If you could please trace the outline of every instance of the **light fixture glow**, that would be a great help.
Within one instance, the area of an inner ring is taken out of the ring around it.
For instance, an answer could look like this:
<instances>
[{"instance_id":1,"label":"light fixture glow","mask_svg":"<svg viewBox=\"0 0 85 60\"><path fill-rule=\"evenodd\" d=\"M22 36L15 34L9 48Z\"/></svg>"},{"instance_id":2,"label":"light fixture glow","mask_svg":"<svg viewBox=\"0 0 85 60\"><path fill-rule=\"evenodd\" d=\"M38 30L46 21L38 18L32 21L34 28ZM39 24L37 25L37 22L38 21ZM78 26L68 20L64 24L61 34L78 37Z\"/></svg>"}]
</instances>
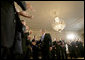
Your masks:
<instances>
[{"instance_id":1,"label":"light fixture glow","mask_svg":"<svg viewBox=\"0 0 85 60\"><path fill-rule=\"evenodd\" d=\"M73 40L75 37L75 35L73 34L69 34L68 36L67 34L67 39Z\"/></svg>"},{"instance_id":2,"label":"light fixture glow","mask_svg":"<svg viewBox=\"0 0 85 60\"><path fill-rule=\"evenodd\" d=\"M60 20L57 16L55 19L55 22L59 22Z\"/></svg>"}]
</instances>

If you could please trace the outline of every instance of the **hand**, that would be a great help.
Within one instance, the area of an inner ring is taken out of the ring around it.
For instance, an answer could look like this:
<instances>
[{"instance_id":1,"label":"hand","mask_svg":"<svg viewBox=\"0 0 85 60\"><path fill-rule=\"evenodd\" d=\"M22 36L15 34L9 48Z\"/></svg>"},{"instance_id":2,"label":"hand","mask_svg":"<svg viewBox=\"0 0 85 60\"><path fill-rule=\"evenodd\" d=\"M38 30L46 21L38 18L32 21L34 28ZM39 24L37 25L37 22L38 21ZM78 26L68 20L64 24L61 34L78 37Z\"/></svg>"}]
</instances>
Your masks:
<instances>
[{"instance_id":1,"label":"hand","mask_svg":"<svg viewBox=\"0 0 85 60\"><path fill-rule=\"evenodd\" d=\"M78 47L77 45L76 48Z\"/></svg>"},{"instance_id":2,"label":"hand","mask_svg":"<svg viewBox=\"0 0 85 60\"><path fill-rule=\"evenodd\" d=\"M29 34L32 34L32 30L31 31L30 29Z\"/></svg>"},{"instance_id":3,"label":"hand","mask_svg":"<svg viewBox=\"0 0 85 60\"><path fill-rule=\"evenodd\" d=\"M50 51L52 51L52 47L50 47Z\"/></svg>"},{"instance_id":4,"label":"hand","mask_svg":"<svg viewBox=\"0 0 85 60\"><path fill-rule=\"evenodd\" d=\"M22 12L18 12L18 14L24 16L24 17L32 19L33 17L34 16L29 16L26 11L20 11Z\"/></svg>"},{"instance_id":5,"label":"hand","mask_svg":"<svg viewBox=\"0 0 85 60\"><path fill-rule=\"evenodd\" d=\"M31 5L29 4L31 3L26 3L27 9L30 9L32 11L33 10Z\"/></svg>"}]
</instances>

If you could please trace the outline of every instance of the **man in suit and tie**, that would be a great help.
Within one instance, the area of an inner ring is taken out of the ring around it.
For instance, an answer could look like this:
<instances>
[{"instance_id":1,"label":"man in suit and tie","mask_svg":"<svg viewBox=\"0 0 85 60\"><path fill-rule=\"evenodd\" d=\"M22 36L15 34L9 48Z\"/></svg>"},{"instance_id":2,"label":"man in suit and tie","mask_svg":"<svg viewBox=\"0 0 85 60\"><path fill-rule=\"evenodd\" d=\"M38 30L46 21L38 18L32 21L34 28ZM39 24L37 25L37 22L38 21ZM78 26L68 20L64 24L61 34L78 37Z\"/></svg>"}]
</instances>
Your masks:
<instances>
[{"instance_id":1,"label":"man in suit and tie","mask_svg":"<svg viewBox=\"0 0 85 60\"><path fill-rule=\"evenodd\" d=\"M45 31L46 30L42 29L42 35L40 40L41 42L41 48L42 52L41 50L42 54L42 59L50 59L49 54L50 56L50 52L52 49L52 41L51 37L49 33L45 33Z\"/></svg>"}]
</instances>

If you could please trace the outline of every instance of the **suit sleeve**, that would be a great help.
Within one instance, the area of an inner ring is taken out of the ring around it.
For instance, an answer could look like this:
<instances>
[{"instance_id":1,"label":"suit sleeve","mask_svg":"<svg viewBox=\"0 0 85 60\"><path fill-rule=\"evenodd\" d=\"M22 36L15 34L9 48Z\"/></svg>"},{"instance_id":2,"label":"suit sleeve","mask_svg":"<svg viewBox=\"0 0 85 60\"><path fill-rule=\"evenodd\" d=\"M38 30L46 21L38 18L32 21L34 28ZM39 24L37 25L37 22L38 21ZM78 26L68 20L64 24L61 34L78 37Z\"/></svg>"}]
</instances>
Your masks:
<instances>
[{"instance_id":1,"label":"suit sleeve","mask_svg":"<svg viewBox=\"0 0 85 60\"><path fill-rule=\"evenodd\" d=\"M52 46L52 40L51 38L49 42L50 46L51 48Z\"/></svg>"},{"instance_id":2,"label":"suit sleeve","mask_svg":"<svg viewBox=\"0 0 85 60\"><path fill-rule=\"evenodd\" d=\"M50 38L49 40L49 44L51 48L52 46L52 39L50 34L48 34Z\"/></svg>"},{"instance_id":3,"label":"suit sleeve","mask_svg":"<svg viewBox=\"0 0 85 60\"><path fill-rule=\"evenodd\" d=\"M23 1L16 0L15 2L23 9L21 10L24 10L25 12L26 8L26 3Z\"/></svg>"}]
</instances>

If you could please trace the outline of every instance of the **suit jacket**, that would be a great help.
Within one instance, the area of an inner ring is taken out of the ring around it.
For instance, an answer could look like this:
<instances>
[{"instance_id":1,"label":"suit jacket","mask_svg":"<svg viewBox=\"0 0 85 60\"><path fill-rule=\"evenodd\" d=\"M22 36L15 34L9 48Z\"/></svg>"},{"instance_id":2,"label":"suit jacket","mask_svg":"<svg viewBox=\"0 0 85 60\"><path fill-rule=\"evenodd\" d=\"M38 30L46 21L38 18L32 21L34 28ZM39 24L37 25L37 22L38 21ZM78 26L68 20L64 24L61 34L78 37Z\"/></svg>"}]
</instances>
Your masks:
<instances>
[{"instance_id":1,"label":"suit jacket","mask_svg":"<svg viewBox=\"0 0 85 60\"><path fill-rule=\"evenodd\" d=\"M49 51L49 47L52 46L52 41L51 37L49 33L45 33L44 39L43 40L41 44L42 46L42 50L45 51Z\"/></svg>"},{"instance_id":2,"label":"suit jacket","mask_svg":"<svg viewBox=\"0 0 85 60\"><path fill-rule=\"evenodd\" d=\"M7 0L5 1L1 1L1 46L4 46L9 48L12 47L14 41L15 31L15 27L16 23L17 19L16 21L16 14L15 16L16 12L15 7L14 6L14 0ZM26 10L26 5L24 5L24 2L19 2L21 1L17 0L15 2L17 2L20 7L24 10Z\"/></svg>"}]
</instances>

